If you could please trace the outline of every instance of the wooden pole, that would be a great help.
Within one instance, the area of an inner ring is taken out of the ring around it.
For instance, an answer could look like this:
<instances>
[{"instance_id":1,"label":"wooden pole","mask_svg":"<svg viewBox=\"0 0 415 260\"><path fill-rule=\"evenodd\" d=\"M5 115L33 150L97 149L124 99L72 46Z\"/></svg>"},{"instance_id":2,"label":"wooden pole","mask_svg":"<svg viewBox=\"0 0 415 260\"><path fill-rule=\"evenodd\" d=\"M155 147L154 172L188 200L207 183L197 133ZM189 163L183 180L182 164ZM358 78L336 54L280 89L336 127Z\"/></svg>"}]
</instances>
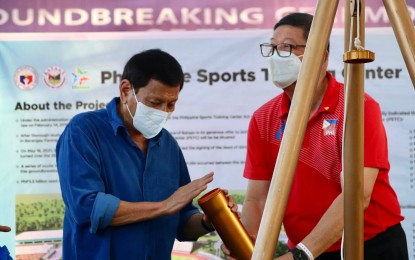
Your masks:
<instances>
[{"instance_id":1,"label":"wooden pole","mask_svg":"<svg viewBox=\"0 0 415 260\"><path fill-rule=\"evenodd\" d=\"M383 2L393 29L407 68L411 78L412 83L415 89L415 30L408 9L404 0L383 0Z\"/></svg>"},{"instance_id":2,"label":"wooden pole","mask_svg":"<svg viewBox=\"0 0 415 260\"><path fill-rule=\"evenodd\" d=\"M363 259L363 246L364 242L363 229L364 210L363 207L363 170L364 166L363 162L364 154L364 63L345 63L345 83L346 89L345 96L345 114L343 144L344 198L344 260L358 260ZM353 43L357 33L357 22L360 26L359 37L362 46L364 46L364 0L360 1L360 10L353 9L357 11L353 14L350 13L350 3L345 2L345 52L350 51L349 47L350 42ZM353 28L350 28L350 19L351 15L353 20ZM357 20L357 12L360 12L360 20ZM350 38L350 30L353 34ZM357 50L353 46L352 50Z\"/></svg>"},{"instance_id":3,"label":"wooden pole","mask_svg":"<svg viewBox=\"0 0 415 260\"><path fill-rule=\"evenodd\" d=\"M339 0L319 0L317 4L316 13L313 20L295 91L291 105L284 134L269 190L253 254L252 259L272 259L277 244L282 222L291 188L298 159L309 117L311 104L313 97L319 78L327 45L330 35L335 15Z\"/></svg>"}]
</instances>

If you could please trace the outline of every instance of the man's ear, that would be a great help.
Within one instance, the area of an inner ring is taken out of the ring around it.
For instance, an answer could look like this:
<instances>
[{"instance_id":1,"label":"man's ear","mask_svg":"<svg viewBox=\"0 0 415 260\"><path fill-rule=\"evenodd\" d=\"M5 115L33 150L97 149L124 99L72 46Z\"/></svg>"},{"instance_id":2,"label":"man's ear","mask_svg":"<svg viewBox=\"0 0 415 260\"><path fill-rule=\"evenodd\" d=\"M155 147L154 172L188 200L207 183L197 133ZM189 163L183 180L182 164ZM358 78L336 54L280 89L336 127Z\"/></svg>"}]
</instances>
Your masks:
<instances>
[{"instance_id":1,"label":"man's ear","mask_svg":"<svg viewBox=\"0 0 415 260\"><path fill-rule=\"evenodd\" d=\"M120 100L123 104L127 102L127 98L130 91L131 91L132 87L131 83L126 79L125 79L120 82L119 90L120 88Z\"/></svg>"}]
</instances>

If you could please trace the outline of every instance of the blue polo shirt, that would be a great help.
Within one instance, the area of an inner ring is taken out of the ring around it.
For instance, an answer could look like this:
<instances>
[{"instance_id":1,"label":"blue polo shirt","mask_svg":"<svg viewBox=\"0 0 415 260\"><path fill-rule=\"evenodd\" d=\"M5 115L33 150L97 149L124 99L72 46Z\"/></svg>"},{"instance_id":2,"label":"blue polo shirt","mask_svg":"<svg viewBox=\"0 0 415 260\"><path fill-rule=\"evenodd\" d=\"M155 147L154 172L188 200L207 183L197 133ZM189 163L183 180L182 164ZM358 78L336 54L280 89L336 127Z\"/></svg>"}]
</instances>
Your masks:
<instances>
[{"instance_id":1,"label":"blue polo shirt","mask_svg":"<svg viewBox=\"0 0 415 260\"><path fill-rule=\"evenodd\" d=\"M118 207L120 200L131 202L154 202L164 200L170 196L180 187L190 182L190 176L181 150L176 141L167 130L163 129L157 136L149 140L146 156L130 138L124 124L117 113L116 108L120 98L114 98L105 109L82 113L74 117L67 126L59 139L56 149L57 165L60 181L62 196L66 206L63 235L63 259L69 260L80 259L123 259L170 259L173 245L175 238L182 240L181 231L191 215L199 212L191 203L178 213L128 225L114 227L108 226Z\"/></svg>"}]
</instances>

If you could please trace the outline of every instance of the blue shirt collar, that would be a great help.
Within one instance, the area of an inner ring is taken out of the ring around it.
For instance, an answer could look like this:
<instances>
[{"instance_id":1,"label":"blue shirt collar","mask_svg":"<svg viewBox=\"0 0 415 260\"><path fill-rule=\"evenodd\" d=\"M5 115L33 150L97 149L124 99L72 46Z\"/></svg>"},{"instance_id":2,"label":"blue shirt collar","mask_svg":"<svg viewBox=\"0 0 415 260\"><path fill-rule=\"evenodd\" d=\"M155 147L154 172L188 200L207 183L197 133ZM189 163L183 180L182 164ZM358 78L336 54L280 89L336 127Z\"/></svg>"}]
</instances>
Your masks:
<instances>
[{"instance_id":1,"label":"blue shirt collar","mask_svg":"<svg viewBox=\"0 0 415 260\"><path fill-rule=\"evenodd\" d=\"M117 106L120 102L120 98L119 97L115 97L108 103L106 107L108 115L109 121L113 129L114 133L114 135L117 135L118 129L121 127L125 128L125 125L118 114L117 110Z\"/></svg>"}]
</instances>

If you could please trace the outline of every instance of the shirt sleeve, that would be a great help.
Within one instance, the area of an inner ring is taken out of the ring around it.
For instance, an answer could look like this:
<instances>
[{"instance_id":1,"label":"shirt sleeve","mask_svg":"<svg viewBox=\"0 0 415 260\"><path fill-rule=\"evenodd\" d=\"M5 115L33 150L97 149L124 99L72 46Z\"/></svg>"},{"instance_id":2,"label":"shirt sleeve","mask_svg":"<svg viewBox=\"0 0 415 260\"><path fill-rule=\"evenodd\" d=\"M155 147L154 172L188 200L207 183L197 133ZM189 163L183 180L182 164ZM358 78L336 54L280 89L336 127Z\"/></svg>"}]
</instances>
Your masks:
<instances>
[{"instance_id":1,"label":"shirt sleeve","mask_svg":"<svg viewBox=\"0 0 415 260\"><path fill-rule=\"evenodd\" d=\"M106 194L102 192L99 192L96 197L95 201L91 215L91 222L90 233L96 233L98 229L102 229L108 226L112 219L119 205L120 199L110 194Z\"/></svg>"},{"instance_id":2,"label":"shirt sleeve","mask_svg":"<svg viewBox=\"0 0 415 260\"><path fill-rule=\"evenodd\" d=\"M100 161L100 153L97 146L98 141L95 137L93 128L83 122L88 120L75 117L68 125L57 143L56 151L57 165L61 188L62 196L64 201L70 218L79 225L90 225L90 233L95 233L99 229L107 227L114 215L119 205L119 199L111 195L105 193L105 187L102 179L100 173L101 166Z\"/></svg>"},{"instance_id":3,"label":"shirt sleeve","mask_svg":"<svg viewBox=\"0 0 415 260\"><path fill-rule=\"evenodd\" d=\"M389 170L390 166L388 158L388 148L386 132L382 121L382 117L380 107L378 103L370 97L366 95L365 99L364 122L364 166L367 167L377 168L380 169L380 172Z\"/></svg>"},{"instance_id":4,"label":"shirt sleeve","mask_svg":"<svg viewBox=\"0 0 415 260\"><path fill-rule=\"evenodd\" d=\"M267 149L267 145L264 140L260 135L255 115L255 113L250 122L248 130L247 139L247 151L245 167L243 176L248 179L255 180L270 180L272 177L273 169L274 165L271 165L269 159L271 155L266 154Z\"/></svg>"}]
</instances>

